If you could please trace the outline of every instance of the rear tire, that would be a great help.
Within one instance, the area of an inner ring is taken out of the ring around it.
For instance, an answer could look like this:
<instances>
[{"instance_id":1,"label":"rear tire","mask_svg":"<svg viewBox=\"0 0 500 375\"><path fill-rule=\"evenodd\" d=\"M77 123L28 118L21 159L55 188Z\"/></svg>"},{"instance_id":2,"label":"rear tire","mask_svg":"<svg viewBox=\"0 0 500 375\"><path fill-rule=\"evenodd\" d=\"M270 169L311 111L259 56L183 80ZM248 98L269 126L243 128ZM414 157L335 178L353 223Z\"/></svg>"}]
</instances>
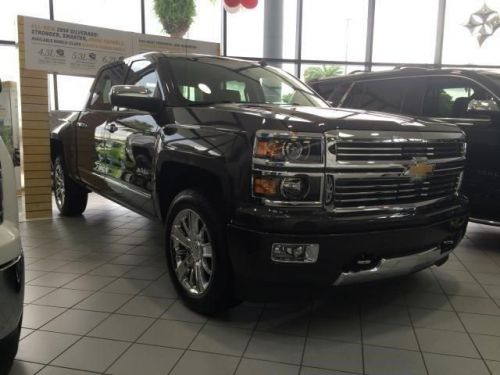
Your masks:
<instances>
[{"instance_id":1,"label":"rear tire","mask_svg":"<svg viewBox=\"0 0 500 375\"><path fill-rule=\"evenodd\" d=\"M59 155L54 162L53 183L54 193L56 204L60 212L64 216L77 216L82 214L85 210L88 198L88 192L82 187L72 180L68 175L62 158Z\"/></svg>"},{"instance_id":2,"label":"rear tire","mask_svg":"<svg viewBox=\"0 0 500 375\"><path fill-rule=\"evenodd\" d=\"M217 210L207 198L198 191L189 189L181 192L173 200L168 211L166 223L166 256L170 277L178 293L189 308L203 314L212 315L226 310L237 303L233 296L233 284L232 271L227 250L224 220L220 216Z\"/></svg>"},{"instance_id":3,"label":"rear tire","mask_svg":"<svg viewBox=\"0 0 500 375\"><path fill-rule=\"evenodd\" d=\"M17 353L18 349L21 330L21 326L22 318L20 324L15 331L6 338L0 341L0 375L7 375L11 369L13 361Z\"/></svg>"}]
</instances>

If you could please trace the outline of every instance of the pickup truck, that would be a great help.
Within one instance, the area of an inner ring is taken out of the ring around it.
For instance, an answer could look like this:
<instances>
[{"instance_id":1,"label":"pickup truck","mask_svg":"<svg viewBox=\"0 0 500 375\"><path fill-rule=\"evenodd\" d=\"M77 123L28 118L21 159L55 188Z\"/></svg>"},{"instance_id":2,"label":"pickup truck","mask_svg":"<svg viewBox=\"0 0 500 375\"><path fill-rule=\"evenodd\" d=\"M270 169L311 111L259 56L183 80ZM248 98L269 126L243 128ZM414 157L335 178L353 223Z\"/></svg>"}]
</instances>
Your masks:
<instances>
[{"instance_id":1,"label":"pickup truck","mask_svg":"<svg viewBox=\"0 0 500 375\"><path fill-rule=\"evenodd\" d=\"M258 300L302 295L329 287L404 275L445 262L464 235L468 218L468 201L460 192L466 145L463 132L448 124L359 110L333 109L306 85L287 73L265 64L212 56L146 53L104 66L97 75L84 110L73 114L51 134L55 200L62 215L79 215L85 210L88 192L93 191L145 216L164 222L166 258L170 276L179 294L192 309L209 314L226 309L241 299Z\"/></svg>"}]
</instances>

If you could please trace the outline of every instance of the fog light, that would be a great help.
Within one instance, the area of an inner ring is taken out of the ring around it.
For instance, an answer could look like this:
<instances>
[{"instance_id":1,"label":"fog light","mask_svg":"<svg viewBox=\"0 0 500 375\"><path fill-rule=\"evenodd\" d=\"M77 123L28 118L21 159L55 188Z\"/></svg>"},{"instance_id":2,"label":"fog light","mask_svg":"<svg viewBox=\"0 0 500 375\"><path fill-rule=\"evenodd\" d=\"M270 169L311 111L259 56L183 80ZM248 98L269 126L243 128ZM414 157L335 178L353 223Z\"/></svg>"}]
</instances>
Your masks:
<instances>
[{"instance_id":1,"label":"fog light","mask_svg":"<svg viewBox=\"0 0 500 375\"><path fill-rule=\"evenodd\" d=\"M271 259L275 262L296 263L315 263L317 260L319 252L319 244L296 244L274 243L272 247Z\"/></svg>"}]
</instances>

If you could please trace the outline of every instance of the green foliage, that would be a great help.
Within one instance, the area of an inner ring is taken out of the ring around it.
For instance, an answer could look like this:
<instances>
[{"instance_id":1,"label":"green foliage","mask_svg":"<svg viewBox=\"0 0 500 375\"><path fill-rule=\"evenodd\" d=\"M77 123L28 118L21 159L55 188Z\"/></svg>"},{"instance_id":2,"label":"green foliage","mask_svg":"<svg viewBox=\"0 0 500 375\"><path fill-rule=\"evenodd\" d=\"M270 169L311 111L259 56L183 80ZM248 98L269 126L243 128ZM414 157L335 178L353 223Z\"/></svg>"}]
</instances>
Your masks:
<instances>
[{"instance_id":1,"label":"green foliage","mask_svg":"<svg viewBox=\"0 0 500 375\"><path fill-rule=\"evenodd\" d=\"M304 78L306 82L318 79L331 77L341 75L344 73L342 67L335 65L321 65L319 66L312 66L306 69L304 73Z\"/></svg>"},{"instance_id":2,"label":"green foliage","mask_svg":"<svg viewBox=\"0 0 500 375\"><path fill-rule=\"evenodd\" d=\"M154 0L154 9L165 31L173 37L182 37L189 29L193 20L196 15L195 0Z\"/></svg>"}]
</instances>

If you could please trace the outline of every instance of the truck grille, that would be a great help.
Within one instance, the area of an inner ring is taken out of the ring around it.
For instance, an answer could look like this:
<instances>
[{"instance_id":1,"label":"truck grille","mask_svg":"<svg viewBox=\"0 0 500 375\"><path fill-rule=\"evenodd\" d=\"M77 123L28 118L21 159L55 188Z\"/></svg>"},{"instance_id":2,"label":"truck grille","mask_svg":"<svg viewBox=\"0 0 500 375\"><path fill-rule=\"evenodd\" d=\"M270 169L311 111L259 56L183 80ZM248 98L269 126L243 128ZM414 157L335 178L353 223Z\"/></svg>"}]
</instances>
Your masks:
<instances>
[{"instance_id":1,"label":"truck grille","mask_svg":"<svg viewBox=\"0 0 500 375\"><path fill-rule=\"evenodd\" d=\"M427 142L423 143L409 142L394 143L354 142L339 142L332 146L334 149L330 151L335 153L338 161L362 161L385 160L411 160L412 158L425 157L431 159L457 158L462 156L464 151L464 142Z\"/></svg>"},{"instance_id":2,"label":"truck grille","mask_svg":"<svg viewBox=\"0 0 500 375\"><path fill-rule=\"evenodd\" d=\"M461 171L436 171L433 175L421 181L413 181L407 177L357 178L339 178L334 180L334 187L333 202L335 207L371 206L376 205L394 205L407 204L449 197L457 192L461 176Z\"/></svg>"},{"instance_id":3,"label":"truck grille","mask_svg":"<svg viewBox=\"0 0 500 375\"><path fill-rule=\"evenodd\" d=\"M341 210L386 209L421 203L425 204L438 200L449 198L458 194L465 162L465 142L461 133L405 133L400 137L396 134L385 132L376 133L359 131L349 131L348 134L333 132L327 132L327 176L325 190L326 206L336 210Z\"/></svg>"}]
</instances>

